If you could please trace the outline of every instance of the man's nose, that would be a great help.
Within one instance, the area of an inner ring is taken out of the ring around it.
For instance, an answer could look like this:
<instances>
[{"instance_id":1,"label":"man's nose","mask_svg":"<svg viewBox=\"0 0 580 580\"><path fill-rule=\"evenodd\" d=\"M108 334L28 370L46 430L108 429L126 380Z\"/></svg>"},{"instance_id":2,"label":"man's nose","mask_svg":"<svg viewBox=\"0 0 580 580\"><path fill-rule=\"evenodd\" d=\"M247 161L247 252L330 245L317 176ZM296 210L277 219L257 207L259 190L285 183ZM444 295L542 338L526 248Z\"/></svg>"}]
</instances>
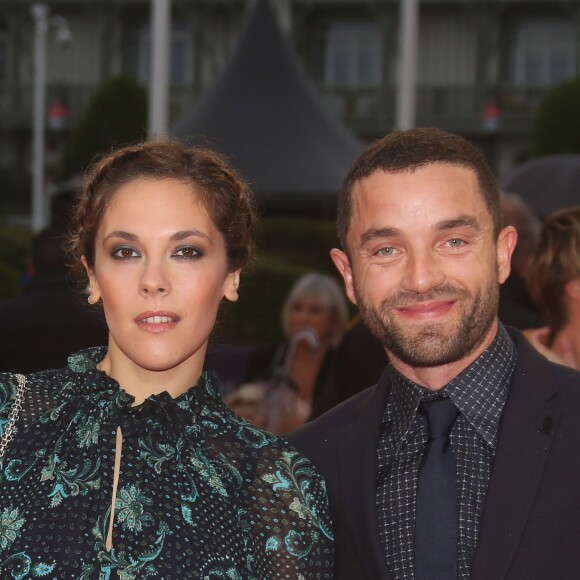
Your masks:
<instances>
[{"instance_id":1,"label":"man's nose","mask_svg":"<svg viewBox=\"0 0 580 580\"><path fill-rule=\"evenodd\" d=\"M405 270L402 282L402 286L405 290L412 291L419 293L425 293L438 286L443 283L445 276L439 257L432 252L422 250L409 252L406 259Z\"/></svg>"}]
</instances>

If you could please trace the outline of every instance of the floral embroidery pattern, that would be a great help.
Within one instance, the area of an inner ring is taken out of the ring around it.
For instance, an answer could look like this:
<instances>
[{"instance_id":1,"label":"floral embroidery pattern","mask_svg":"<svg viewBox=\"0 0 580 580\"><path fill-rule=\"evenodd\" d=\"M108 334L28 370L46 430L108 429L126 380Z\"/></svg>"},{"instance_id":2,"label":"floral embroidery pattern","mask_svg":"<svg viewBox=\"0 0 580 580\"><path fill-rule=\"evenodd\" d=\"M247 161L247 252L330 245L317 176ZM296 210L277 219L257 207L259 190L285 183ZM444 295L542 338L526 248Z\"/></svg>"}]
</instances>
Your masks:
<instances>
[{"instance_id":1,"label":"floral embroidery pattern","mask_svg":"<svg viewBox=\"0 0 580 580\"><path fill-rule=\"evenodd\" d=\"M234 416L221 401L212 375L204 375L199 384L173 400L166 392L150 398L137 407L117 383L95 368L106 352L102 349L92 349L72 356L66 369L27 376L28 392L13 439L0 468L0 578L74 578L84 580L180 578L197 577L214 580L311 579L332 578L333 554L326 491L323 482L311 465L286 442ZM17 382L12 375L0 375L0 429L9 414ZM124 435L110 547L108 543L117 429Z\"/></svg>"},{"instance_id":2,"label":"floral embroidery pattern","mask_svg":"<svg viewBox=\"0 0 580 580\"><path fill-rule=\"evenodd\" d=\"M18 509L12 508L5 508L0 514L0 549L3 550L7 549L17 538L25 520L21 515Z\"/></svg>"},{"instance_id":3,"label":"floral embroidery pattern","mask_svg":"<svg viewBox=\"0 0 580 580\"><path fill-rule=\"evenodd\" d=\"M137 485L131 484L127 488L119 490L117 498L116 509L116 518L125 528L135 532L141 531L143 527L153 523L153 517L149 514L145 512L145 506L149 506L153 503L150 499L143 495Z\"/></svg>"}]
</instances>

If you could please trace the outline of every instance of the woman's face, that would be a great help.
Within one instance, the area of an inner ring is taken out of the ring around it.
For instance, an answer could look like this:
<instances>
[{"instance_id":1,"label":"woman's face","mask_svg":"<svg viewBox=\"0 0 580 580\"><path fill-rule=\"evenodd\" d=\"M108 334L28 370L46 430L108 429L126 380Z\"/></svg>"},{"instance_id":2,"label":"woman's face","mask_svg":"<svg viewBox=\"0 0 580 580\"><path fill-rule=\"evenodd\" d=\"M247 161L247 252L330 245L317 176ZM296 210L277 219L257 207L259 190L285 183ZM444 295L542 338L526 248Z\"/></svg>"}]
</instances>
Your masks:
<instances>
[{"instance_id":1,"label":"woman's face","mask_svg":"<svg viewBox=\"0 0 580 580\"><path fill-rule=\"evenodd\" d=\"M302 330L309 329L313 330L321 341L327 340L330 336L332 328L332 317L328 311L315 296L306 296L303 298L295 301L290 305L289 322L289 329L292 336Z\"/></svg>"},{"instance_id":2,"label":"woman's face","mask_svg":"<svg viewBox=\"0 0 580 580\"><path fill-rule=\"evenodd\" d=\"M164 371L176 368L190 368L201 373L209 335L213 327L222 297L236 301L239 271L228 273L224 238L198 199L192 186L177 180L136 179L118 189L104 215L96 235L94 270L88 270L91 287L91 303L101 299L110 333L109 354L112 363L156 371Z\"/></svg>"}]
</instances>

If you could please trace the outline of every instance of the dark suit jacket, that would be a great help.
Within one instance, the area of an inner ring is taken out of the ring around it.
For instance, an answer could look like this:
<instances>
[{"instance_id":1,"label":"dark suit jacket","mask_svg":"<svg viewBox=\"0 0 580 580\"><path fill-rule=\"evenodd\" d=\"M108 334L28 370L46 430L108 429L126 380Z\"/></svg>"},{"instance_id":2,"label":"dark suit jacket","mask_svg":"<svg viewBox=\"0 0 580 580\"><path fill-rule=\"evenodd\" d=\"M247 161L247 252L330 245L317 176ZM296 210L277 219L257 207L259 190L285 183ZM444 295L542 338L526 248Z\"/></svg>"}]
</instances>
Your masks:
<instances>
[{"instance_id":1,"label":"dark suit jacket","mask_svg":"<svg viewBox=\"0 0 580 580\"><path fill-rule=\"evenodd\" d=\"M471 578L475 580L495 580L502 579L547 580L580 578L580 372L550 363L533 349L519 332L509 329L517 345L518 356L507 402L501 418L498 444L480 527L478 544L472 561ZM377 384L345 402L316 420L291 434L290 439L315 464L326 479L333 517L336 545L335 579L392 579L386 568L378 535L375 502L376 452L381 419L391 387L385 373Z\"/></svg>"}]
</instances>

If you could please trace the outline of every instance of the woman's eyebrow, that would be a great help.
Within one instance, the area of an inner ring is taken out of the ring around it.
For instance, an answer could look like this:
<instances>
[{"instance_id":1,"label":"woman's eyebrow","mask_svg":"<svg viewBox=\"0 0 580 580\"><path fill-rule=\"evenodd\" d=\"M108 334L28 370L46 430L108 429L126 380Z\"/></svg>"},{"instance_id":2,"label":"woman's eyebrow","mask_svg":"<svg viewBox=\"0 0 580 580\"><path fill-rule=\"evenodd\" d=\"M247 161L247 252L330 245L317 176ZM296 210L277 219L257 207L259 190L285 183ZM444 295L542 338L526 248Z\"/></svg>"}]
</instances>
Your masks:
<instances>
[{"instance_id":1,"label":"woman's eyebrow","mask_svg":"<svg viewBox=\"0 0 580 580\"><path fill-rule=\"evenodd\" d=\"M173 241L179 241L191 237L201 237L211 242L211 239L209 235L199 230L184 230L173 233L169 238ZM111 238L120 238L127 241L138 241L139 237L135 234L125 231L119 230L115 230L104 237L103 241L106 241Z\"/></svg>"},{"instance_id":2,"label":"woman's eyebrow","mask_svg":"<svg viewBox=\"0 0 580 580\"><path fill-rule=\"evenodd\" d=\"M115 230L104 237L103 241L107 241L108 239L117 237L123 239L127 241L138 241L138 236L129 232L124 231L120 230Z\"/></svg>"},{"instance_id":3,"label":"woman's eyebrow","mask_svg":"<svg viewBox=\"0 0 580 580\"><path fill-rule=\"evenodd\" d=\"M185 239L191 237L201 237L211 241L211 237L207 234L199 230L186 230L182 231L179 231L171 235L171 240L177 241Z\"/></svg>"}]
</instances>

